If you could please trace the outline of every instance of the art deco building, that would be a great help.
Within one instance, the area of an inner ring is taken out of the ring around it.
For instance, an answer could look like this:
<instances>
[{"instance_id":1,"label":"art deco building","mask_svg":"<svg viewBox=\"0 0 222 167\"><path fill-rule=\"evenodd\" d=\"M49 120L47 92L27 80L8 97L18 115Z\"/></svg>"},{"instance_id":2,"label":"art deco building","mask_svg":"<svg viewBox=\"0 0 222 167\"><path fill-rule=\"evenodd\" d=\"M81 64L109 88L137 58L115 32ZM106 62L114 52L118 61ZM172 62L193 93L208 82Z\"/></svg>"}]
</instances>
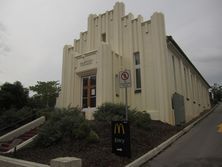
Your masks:
<instances>
[{"instance_id":1,"label":"art deco building","mask_svg":"<svg viewBox=\"0 0 222 167\"><path fill-rule=\"evenodd\" d=\"M166 36L165 28L164 15L157 12L152 15L150 20L144 21L140 15L136 18L130 13L125 16L125 8L123 3L117 2L112 10L99 15L89 15L87 31L79 33L81 38L74 40L74 45L65 45L63 52L62 79L62 88L59 96L57 100L57 107L73 107L77 106L81 107L89 119L96 107L105 102L121 103L125 103L125 89L119 87L119 72L128 69L131 71L131 86L128 90L128 103L131 108L136 108L142 111L144 110L151 114L152 119L156 119L173 124L179 124L190 120L205 110L210 108L210 104L208 92L209 85L171 36Z\"/></svg>"}]
</instances>

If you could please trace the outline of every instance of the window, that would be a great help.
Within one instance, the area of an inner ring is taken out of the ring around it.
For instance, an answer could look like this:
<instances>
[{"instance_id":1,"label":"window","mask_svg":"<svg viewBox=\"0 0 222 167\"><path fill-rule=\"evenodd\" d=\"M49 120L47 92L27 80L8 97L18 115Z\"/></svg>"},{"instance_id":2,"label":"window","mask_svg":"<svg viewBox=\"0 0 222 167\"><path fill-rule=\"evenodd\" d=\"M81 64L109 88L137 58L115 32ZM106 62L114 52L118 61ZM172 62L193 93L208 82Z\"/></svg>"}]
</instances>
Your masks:
<instances>
[{"instance_id":1,"label":"window","mask_svg":"<svg viewBox=\"0 0 222 167\"><path fill-rule=\"evenodd\" d=\"M104 34L101 34L101 40L104 42L106 42L106 33L102 33Z\"/></svg>"},{"instance_id":2,"label":"window","mask_svg":"<svg viewBox=\"0 0 222 167\"><path fill-rule=\"evenodd\" d=\"M85 108L92 107L96 107L96 76L94 75L86 77L84 77L82 79L82 107Z\"/></svg>"},{"instance_id":3,"label":"window","mask_svg":"<svg viewBox=\"0 0 222 167\"><path fill-rule=\"evenodd\" d=\"M140 60L140 56L139 52L135 52L133 56L134 57L134 61L135 75L135 89L136 91L135 90L136 93L141 92L141 73Z\"/></svg>"},{"instance_id":4,"label":"window","mask_svg":"<svg viewBox=\"0 0 222 167\"><path fill-rule=\"evenodd\" d=\"M174 56L172 56L173 70L173 76L174 80L175 92L177 91L177 82L176 73L175 60Z\"/></svg>"},{"instance_id":5,"label":"window","mask_svg":"<svg viewBox=\"0 0 222 167\"><path fill-rule=\"evenodd\" d=\"M188 98L188 85L187 74L188 72L184 66L184 70L185 84L185 89L186 95Z\"/></svg>"},{"instance_id":6,"label":"window","mask_svg":"<svg viewBox=\"0 0 222 167\"><path fill-rule=\"evenodd\" d=\"M117 73L115 76L115 89L116 97L119 97L120 91L120 85L119 80L119 76Z\"/></svg>"}]
</instances>

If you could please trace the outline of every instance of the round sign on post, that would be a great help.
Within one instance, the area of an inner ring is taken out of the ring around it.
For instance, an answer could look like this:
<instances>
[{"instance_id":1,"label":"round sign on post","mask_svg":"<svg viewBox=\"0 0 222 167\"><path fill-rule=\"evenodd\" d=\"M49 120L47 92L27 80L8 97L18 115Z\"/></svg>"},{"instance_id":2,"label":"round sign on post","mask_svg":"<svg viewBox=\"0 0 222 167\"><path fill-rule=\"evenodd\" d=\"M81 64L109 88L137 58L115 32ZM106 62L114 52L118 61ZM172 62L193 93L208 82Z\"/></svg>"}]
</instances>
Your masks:
<instances>
[{"instance_id":1,"label":"round sign on post","mask_svg":"<svg viewBox=\"0 0 222 167\"><path fill-rule=\"evenodd\" d=\"M122 88L127 87L131 87L131 77L130 70L123 70L125 71L120 71L119 74L119 79L120 87Z\"/></svg>"},{"instance_id":2,"label":"round sign on post","mask_svg":"<svg viewBox=\"0 0 222 167\"><path fill-rule=\"evenodd\" d=\"M125 71L121 74L121 79L125 81L126 79L127 81L129 77L129 73Z\"/></svg>"}]
</instances>

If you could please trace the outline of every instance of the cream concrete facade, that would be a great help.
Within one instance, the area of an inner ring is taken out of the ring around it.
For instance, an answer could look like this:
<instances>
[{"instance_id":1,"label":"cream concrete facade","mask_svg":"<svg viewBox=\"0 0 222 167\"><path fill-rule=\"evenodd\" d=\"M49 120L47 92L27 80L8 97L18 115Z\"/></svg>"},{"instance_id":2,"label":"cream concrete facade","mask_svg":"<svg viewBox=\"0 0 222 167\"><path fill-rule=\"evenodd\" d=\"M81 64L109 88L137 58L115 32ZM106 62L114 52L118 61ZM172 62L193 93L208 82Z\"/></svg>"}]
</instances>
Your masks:
<instances>
[{"instance_id":1,"label":"cream concrete facade","mask_svg":"<svg viewBox=\"0 0 222 167\"><path fill-rule=\"evenodd\" d=\"M152 118L167 122L171 124L175 124L175 110L172 106L172 97L175 92L183 98L185 117L185 121L188 121L204 110L210 108L208 92L209 85L175 42L172 37L166 35L165 29L164 14L155 12L148 21L143 21L143 17L139 15L136 19L131 13L125 15L125 5L121 2L117 2L111 10L99 15L89 15L87 31L80 33L80 39L74 40L74 45L65 45L63 52L62 81L62 88L59 96L57 100L57 107L73 107L78 106L88 113L93 111L104 102L125 103L124 89L119 87L119 72L126 69L131 70L131 79L132 83L130 88L128 88L128 103L131 108L135 108L149 112Z\"/></svg>"}]
</instances>

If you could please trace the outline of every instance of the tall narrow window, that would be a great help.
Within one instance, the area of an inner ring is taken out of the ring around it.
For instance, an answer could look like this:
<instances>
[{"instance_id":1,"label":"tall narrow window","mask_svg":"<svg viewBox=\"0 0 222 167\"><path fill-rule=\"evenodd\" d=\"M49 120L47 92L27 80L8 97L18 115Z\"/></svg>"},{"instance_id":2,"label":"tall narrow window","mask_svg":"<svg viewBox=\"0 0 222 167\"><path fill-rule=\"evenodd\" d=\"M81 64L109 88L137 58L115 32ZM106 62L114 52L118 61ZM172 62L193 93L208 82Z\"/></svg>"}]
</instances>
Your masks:
<instances>
[{"instance_id":1,"label":"tall narrow window","mask_svg":"<svg viewBox=\"0 0 222 167\"><path fill-rule=\"evenodd\" d=\"M120 85L119 80L119 76L117 73L115 76L115 89L116 97L119 97L120 91Z\"/></svg>"},{"instance_id":2,"label":"tall narrow window","mask_svg":"<svg viewBox=\"0 0 222 167\"><path fill-rule=\"evenodd\" d=\"M141 71L140 60L140 56L139 52L135 52L133 56L134 56L134 61L135 75L135 88L136 92L140 92L141 90Z\"/></svg>"},{"instance_id":3,"label":"tall narrow window","mask_svg":"<svg viewBox=\"0 0 222 167\"><path fill-rule=\"evenodd\" d=\"M101 34L101 40L104 42L106 42L106 33L102 33L104 34Z\"/></svg>"},{"instance_id":4,"label":"tall narrow window","mask_svg":"<svg viewBox=\"0 0 222 167\"><path fill-rule=\"evenodd\" d=\"M175 61L174 56L172 56L173 70L174 83L175 87L175 93L177 90L177 83L176 72Z\"/></svg>"},{"instance_id":5,"label":"tall narrow window","mask_svg":"<svg viewBox=\"0 0 222 167\"><path fill-rule=\"evenodd\" d=\"M82 107L85 108L92 107L96 107L96 75L92 75L92 76L83 77L82 80Z\"/></svg>"},{"instance_id":6,"label":"tall narrow window","mask_svg":"<svg viewBox=\"0 0 222 167\"><path fill-rule=\"evenodd\" d=\"M184 72L185 82L185 87L186 95L188 98L188 85L187 76L187 72L186 68L184 68Z\"/></svg>"}]
</instances>

